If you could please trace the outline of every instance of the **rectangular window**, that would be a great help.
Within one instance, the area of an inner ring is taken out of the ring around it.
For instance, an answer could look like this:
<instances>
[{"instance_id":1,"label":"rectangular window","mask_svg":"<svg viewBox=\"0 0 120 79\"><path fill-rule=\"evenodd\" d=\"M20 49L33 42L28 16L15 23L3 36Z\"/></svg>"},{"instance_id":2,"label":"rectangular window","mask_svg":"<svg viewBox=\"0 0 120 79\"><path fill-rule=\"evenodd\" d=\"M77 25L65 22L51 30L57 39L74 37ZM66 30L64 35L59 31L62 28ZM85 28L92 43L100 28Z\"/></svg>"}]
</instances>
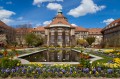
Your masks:
<instances>
[{"instance_id":1,"label":"rectangular window","mask_svg":"<svg viewBox=\"0 0 120 79\"><path fill-rule=\"evenodd\" d=\"M58 42L62 42L62 36L60 34L58 37Z\"/></svg>"}]
</instances>

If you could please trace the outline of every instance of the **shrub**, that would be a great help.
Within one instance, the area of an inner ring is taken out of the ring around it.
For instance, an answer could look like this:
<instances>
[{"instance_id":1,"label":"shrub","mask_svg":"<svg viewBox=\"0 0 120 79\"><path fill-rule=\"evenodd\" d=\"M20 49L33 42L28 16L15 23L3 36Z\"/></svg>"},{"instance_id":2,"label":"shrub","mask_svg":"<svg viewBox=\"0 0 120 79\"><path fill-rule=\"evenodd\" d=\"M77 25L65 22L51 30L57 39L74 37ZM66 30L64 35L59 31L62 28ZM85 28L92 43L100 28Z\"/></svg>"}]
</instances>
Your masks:
<instances>
[{"instance_id":1,"label":"shrub","mask_svg":"<svg viewBox=\"0 0 120 79\"><path fill-rule=\"evenodd\" d=\"M6 58L2 58L0 63L0 67L3 68L10 68L15 67L20 65L21 63L19 60L15 60L9 59L5 57Z\"/></svg>"},{"instance_id":2,"label":"shrub","mask_svg":"<svg viewBox=\"0 0 120 79\"><path fill-rule=\"evenodd\" d=\"M2 73L4 74L1 74L2 79L3 78L6 78L10 75L6 73Z\"/></svg>"},{"instance_id":3,"label":"shrub","mask_svg":"<svg viewBox=\"0 0 120 79\"><path fill-rule=\"evenodd\" d=\"M85 68L90 68L90 64L91 66L90 61L90 60L82 58L80 58L79 63Z\"/></svg>"},{"instance_id":4,"label":"shrub","mask_svg":"<svg viewBox=\"0 0 120 79\"><path fill-rule=\"evenodd\" d=\"M49 73L43 72L42 75L43 78L48 78L49 77L48 74Z\"/></svg>"}]
</instances>

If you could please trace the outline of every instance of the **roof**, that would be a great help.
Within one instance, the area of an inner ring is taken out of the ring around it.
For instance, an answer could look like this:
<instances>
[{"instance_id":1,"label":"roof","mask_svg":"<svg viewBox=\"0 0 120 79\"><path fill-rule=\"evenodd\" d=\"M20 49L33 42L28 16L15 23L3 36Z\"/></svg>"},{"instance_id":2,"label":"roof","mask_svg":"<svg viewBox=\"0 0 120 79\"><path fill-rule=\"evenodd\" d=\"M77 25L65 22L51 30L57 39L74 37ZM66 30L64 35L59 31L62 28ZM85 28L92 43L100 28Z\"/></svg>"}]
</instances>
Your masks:
<instances>
[{"instance_id":1,"label":"roof","mask_svg":"<svg viewBox=\"0 0 120 79\"><path fill-rule=\"evenodd\" d=\"M82 27L78 26L76 26L75 29L76 32L82 31L87 32L88 30Z\"/></svg>"},{"instance_id":2,"label":"roof","mask_svg":"<svg viewBox=\"0 0 120 79\"><path fill-rule=\"evenodd\" d=\"M66 17L61 13L63 12L58 12L57 16L53 18L53 20L50 24L45 27L46 28L51 26L49 25L61 24L68 25L73 28L74 28L68 21Z\"/></svg>"},{"instance_id":3,"label":"roof","mask_svg":"<svg viewBox=\"0 0 120 79\"><path fill-rule=\"evenodd\" d=\"M35 28L34 27L32 31L45 31L45 28L43 26L39 26Z\"/></svg>"},{"instance_id":4,"label":"roof","mask_svg":"<svg viewBox=\"0 0 120 79\"><path fill-rule=\"evenodd\" d=\"M7 25L3 22L0 20L0 26L6 29L13 29L13 28Z\"/></svg>"},{"instance_id":5,"label":"roof","mask_svg":"<svg viewBox=\"0 0 120 79\"><path fill-rule=\"evenodd\" d=\"M20 31L24 32L32 32L33 28L15 28L16 32L22 32ZM26 30L27 31L25 31L25 30Z\"/></svg>"},{"instance_id":6,"label":"roof","mask_svg":"<svg viewBox=\"0 0 120 79\"><path fill-rule=\"evenodd\" d=\"M101 30L103 31L117 26L120 25L120 18L116 20L115 20L108 25L104 28Z\"/></svg>"},{"instance_id":7,"label":"roof","mask_svg":"<svg viewBox=\"0 0 120 79\"><path fill-rule=\"evenodd\" d=\"M89 34L101 34L102 28L89 28L88 30Z\"/></svg>"}]
</instances>

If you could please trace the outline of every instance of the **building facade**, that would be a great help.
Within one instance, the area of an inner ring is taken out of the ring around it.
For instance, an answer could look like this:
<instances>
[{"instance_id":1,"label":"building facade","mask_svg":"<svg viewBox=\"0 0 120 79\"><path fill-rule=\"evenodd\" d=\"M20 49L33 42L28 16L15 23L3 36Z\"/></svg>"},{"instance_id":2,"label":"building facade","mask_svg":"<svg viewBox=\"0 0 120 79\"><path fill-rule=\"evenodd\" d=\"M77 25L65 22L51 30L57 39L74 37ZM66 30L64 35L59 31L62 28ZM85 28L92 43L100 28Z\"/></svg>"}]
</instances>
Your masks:
<instances>
[{"instance_id":1,"label":"building facade","mask_svg":"<svg viewBox=\"0 0 120 79\"><path fill-rule=\"evenodd\" d=\"M0 36L1 34L0 38L1 38L0 42L4 40L4 41L8 42L9 41L15 41L19 44L17 45L26 45L25 38L24 40L25 35L29 33L34 33L37 37L42 36L44 39L44 44L48 46L63 46L61 47L70 46L75 46L77 43L76 39L84 39L90 36L93 36L97 38L97 42L101 40L102 36L101 36L102 34L100 33L101 29L91 28L93 29L87 29L80 26L73 26L69 23L67 18L65 17L61 11L59 11L57 15L53 18L52 22L46 26L39 26L35 28L28 27L28 24L26 27L26 25L21 27L15 28L15 33L13 28L9 27L2 22L2 27L1 26L0 24L0 29L1 28L0 31ZM12 38L15 37L17 38Z\"/></svg>"},{"instance_id":2,"label":"building facade","mask_svg":"<svg viewBox=\"0 0 120 79\"><path fill-rule=\"evenodd\" d=\"M88 31L88 37L95 37L95 43L94 41L93 45L100 45L102 41L103 36L102 35L101 30L102 32L102 28L89 28Z\"/></svg>"},{"instance_id":3,"label":"building facade","mask_svg":"<svg viewBox=\"0 0 120 79\"><path fill-rule=\"evenodd\" d=\"M66 17L63 17L65 16L61 13L63 12L58 12L57 16L55 17L54 18L52 22L48 25L45 27L45 33L46 43L47 45L62 46L67 46L76 45L74 44L75 42L74 43L75 39L75 27L74 27L70 24L69 23Z\"/></svg>"},{"instance_id":4,"label":"building facade","mask_svg":"<svg viewBox=\"0 0 120 79\"><path fill-rule=\"evenodd\" d=\"M15 36L16 32L15 34L15 29L7 25L1 21L0 22L0 45L3 45L1 46L15 42Z\"/></svg>"},{"instance_id":5,"label":"building facade","mask_svg":"<svg viewBox=\"0 0 120 79\"><path fill-rule=\"evenodd\" d=\"M80 26L73 26L69 23L67 18L61 13L63 12L58 12L57 16L55 16L50 24L46 26L40 26L33 29L32 32L36 34L37 35L42 35L45 39L45 44L49 46L51 45L56 46L69 46L76 45L76 40L79 39L84 39L88 37L93 36L96 38L95 44L99 44L101 42L102 38L101 30L103 29L99 28L95 28L87 29Z\"/></svg>"},{"instance_id":6,"label":"building facade","mask_svg":"<svg viewBox=\"0 0 120 79\"><path fill-rule=\"evenodd\" d=\"M120 19L118 19L114 21L108 25L104 28L103 28L102 32L103 36L103 41L106 46L115 47L119 47L120 45Z\"/></svg>"}]
</instances>

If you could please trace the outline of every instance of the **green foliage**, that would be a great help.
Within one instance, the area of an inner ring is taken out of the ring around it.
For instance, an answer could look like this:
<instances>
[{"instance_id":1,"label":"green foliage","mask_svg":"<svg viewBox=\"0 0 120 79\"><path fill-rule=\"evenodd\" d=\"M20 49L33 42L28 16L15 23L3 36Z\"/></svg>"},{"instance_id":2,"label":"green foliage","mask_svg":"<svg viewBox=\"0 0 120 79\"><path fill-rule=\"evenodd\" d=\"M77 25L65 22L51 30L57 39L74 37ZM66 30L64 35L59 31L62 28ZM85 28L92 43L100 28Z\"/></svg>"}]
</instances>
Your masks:
<instances>
[{"instance_id":1,"label":"green foliage","mask_svg":"<svg viewBox=\"0 0 120 79\"><path fill-rule=\"evenodd\" d=\"M87 45L87 41L84 39L77 39L77 45L79 45L83 46Z\"/></svg>"},{"instance_id":2,"label":"green foliage","mask_svg":"<svg viewBox=\"0 0 120 79\"><path fill-rule=\"evenodd\" d=\"M89 68L91 66L90 61L90 60L82 58L80 58L79 63L85 68Z\"/></svg>"},{"instance_id":3,"label":"green foliage","mask_svg":"<svg viewBox=\"0 0 120 79\"><path fill-rule=\"evenodd\" d=\"M91 45L92 45L93 42L95 42L95 37L87 37L86 40L90 46Z\"/></svg>"},{"instance_id":4,"label":"green foliage","mask_svg":"<svg viewBox=\"0 0 120 79\"><path fill-rule=\"evenodd\" d=\"M43 40L42 36L38 35L39 36L34 35L36 34L30 33L25 36L25 40L29 47L30 46L35 46L36 47L43 44L44 41Z\"/></svg>"},{"instance_id":5,"label":"green foliage","mask_svg":"<svg viewBox=\"0 0 120 79\"><path fill-rule=\"evenodd\" d=\"M77 77L77 73L75 72L74 71L71 75L71 77L77 78L75 77Z\"/></svg>"},{"instance_id":6,"label":"green foliage","mask_svg":"<svg viewBox=\"0 0 120 79\"><path fill-rule=\"evenodd\" d=\"M0 62L0 67L3 68L10 68L15 67L20 65L22 63L18 60L13 60L6 58L2 58Z\"/></svg>"},{"instance_id":7,"label":"green foliage","mask_svg":"<svg viewBox=\"0 0 120 79\"><path fill-rule=\"evenodd\" d=\"M9 74L5 72L6 73L1 74L2 79L3 78L7 78L9 75Z\"/></svg>"},{"instance_id":8,"label":"green foliage","mask_svg":"<svg viewBox=\"0 0 120 79\"><path fill-rule=\"evenodd\" d=\"M44 78L48 78L48 73L44 72L42 74L43 79Z\"/></svg>"},{"instance_id":9,"label":"green foliage","mask_svg":"<svg viewBox=\"0 0 120 79\"><path fill-rule=\"evenodd\" d=\"M15 41L10 44L13 45L15 47L17 47L15 46L19 44Z\"/></svg>"}]
</instances>

